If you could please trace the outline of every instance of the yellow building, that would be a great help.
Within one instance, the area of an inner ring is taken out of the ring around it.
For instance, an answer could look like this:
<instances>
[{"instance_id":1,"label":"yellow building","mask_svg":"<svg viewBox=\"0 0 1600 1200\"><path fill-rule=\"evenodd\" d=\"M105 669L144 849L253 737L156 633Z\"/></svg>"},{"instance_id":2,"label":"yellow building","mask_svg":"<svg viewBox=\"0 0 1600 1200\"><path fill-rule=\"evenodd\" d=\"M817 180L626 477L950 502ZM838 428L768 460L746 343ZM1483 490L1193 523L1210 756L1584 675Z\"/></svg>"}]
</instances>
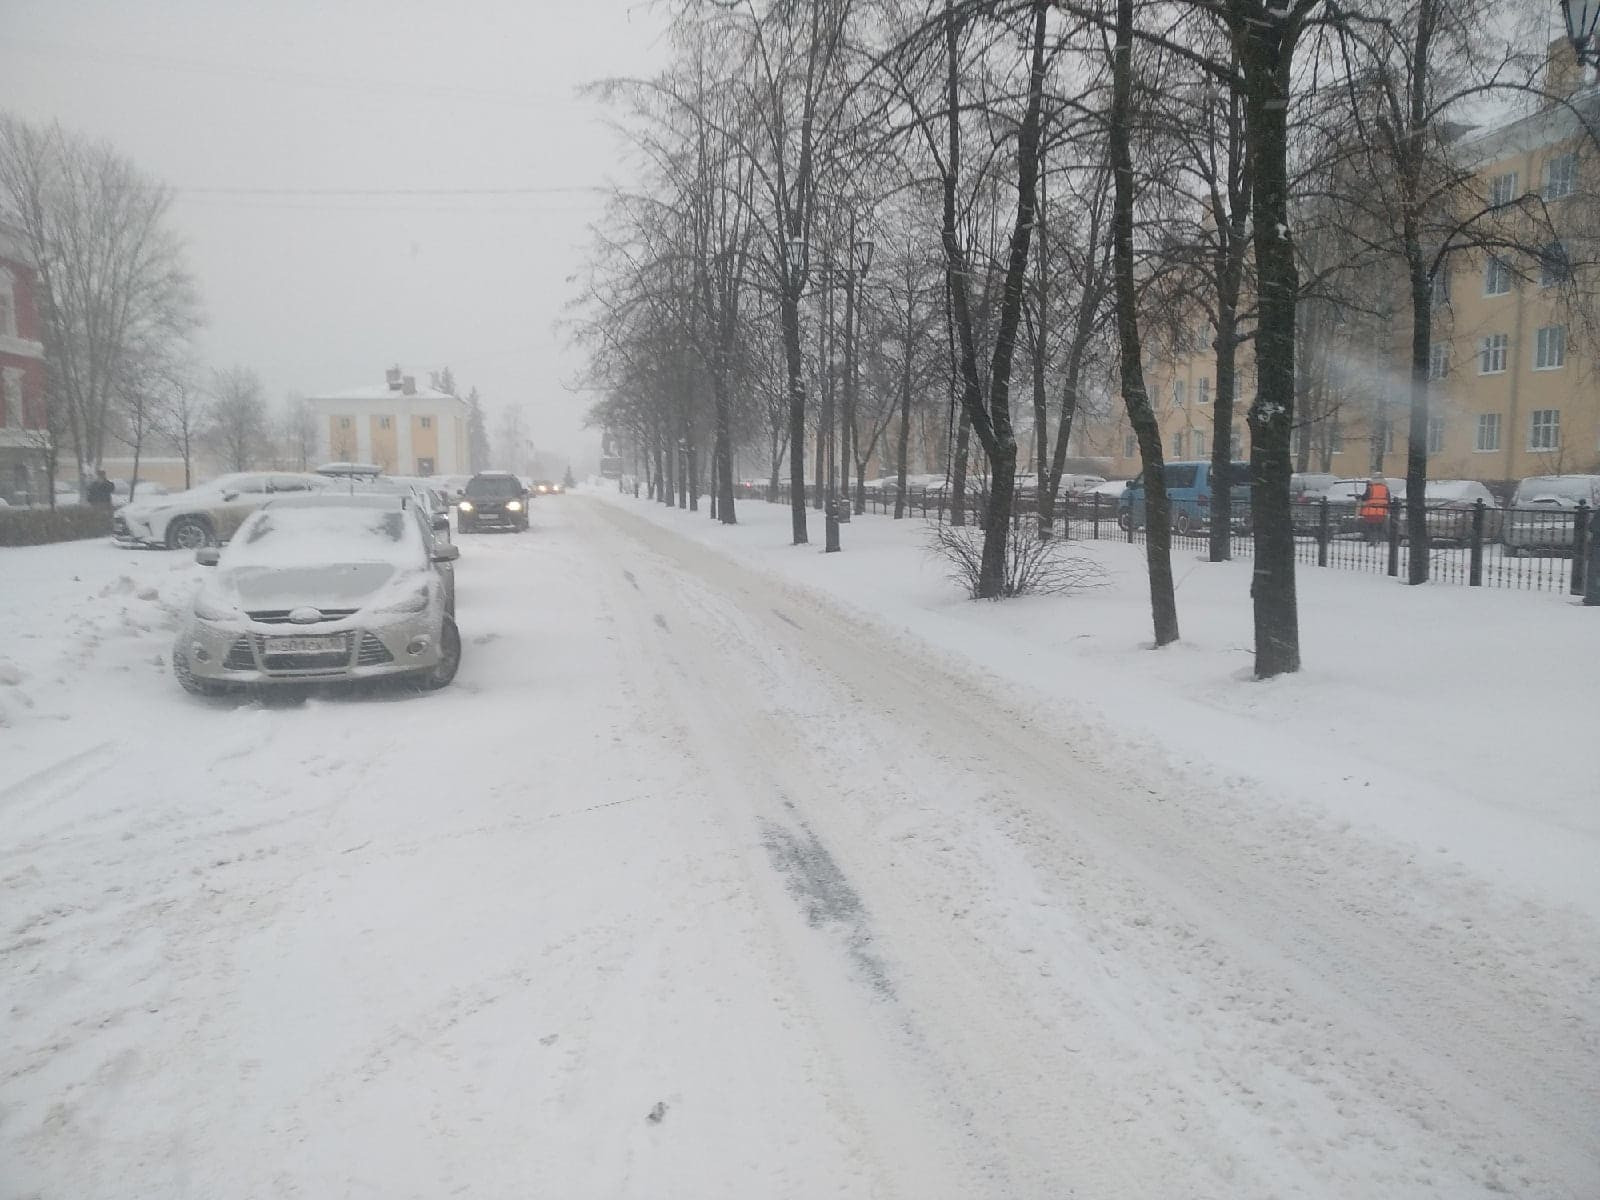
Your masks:
<instances>
[{"instance_id":1,"label":"yellow building","mask_svg":"<svg viewBox=\"0 0 1600 1200\"><path fill-rule=\"evenodd\" d=\"M1600 196L1600 152L1586 139L1578 113L1600 122L1600 88L1575 86L1581 78L1565 38L1551 45L1548 87L1569 96L1572 108L1559 103L1463 137L1456 146L1475 168L1483 198L1503 204L1519 199L1544 214L1558 236L1537 254L1506 261L1478 251L1453 255L1435 282L1428 441L1430 478L1465 478L1496 484L1540 474L1600 471L1600 315L1594 307L1592 269L1578 268L1578 280L1567 279L1563 264L1574 256L1562 243L1591 243ZM1373 470L1377 438L1383 439L1382 469L1388 475L1404 475L1409 423L1410 306L1401 279L1377 282L1390 296L1372 298L1375 310L1387 299L1394 315L1354 339L1356 362L1341 362L1335 403L1322 403L1304 391L1297 398L1296 442L1305 441L1305 469L1361 477ZM1168 459L1209 458L1215 441L1215 357L1209 324L1196 323L1163 346L1152 341L1145 373ZM1115 474L1129 477L1141 468L1126 414L1118 407L1097 440L1108 445ZM1232 428L1236 457L1248 457L1250 439L1244 413L1256 391L1250 341L1238 353L1238 394Z\"/></svg>"},{"instance_id":2,"label":"yellow building","mask_svg":"<svg viewBox=\"0 0 1600 1200\"><path fill-rule=\"evenodd\" d=\"M458 397L417 385L414 378L395 369L389 371L384 385L310 397L306 401L316 416L318 460L372 463L395 475L465 474L470 472L467 427L468 405Z\"/></svg>"}]
</instances>

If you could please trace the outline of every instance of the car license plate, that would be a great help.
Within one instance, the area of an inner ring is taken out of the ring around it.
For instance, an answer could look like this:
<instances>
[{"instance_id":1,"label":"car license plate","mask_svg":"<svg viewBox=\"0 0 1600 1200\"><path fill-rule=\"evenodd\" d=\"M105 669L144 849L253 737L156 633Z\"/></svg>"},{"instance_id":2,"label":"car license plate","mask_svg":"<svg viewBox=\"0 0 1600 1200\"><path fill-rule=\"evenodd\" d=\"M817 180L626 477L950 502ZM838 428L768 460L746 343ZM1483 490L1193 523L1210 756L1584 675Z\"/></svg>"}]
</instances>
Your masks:
<instances>
[{"instance_id":1,"label":"car license plate","mask_svg":"<svg viewBox=\"0 0 1600 1200\"><path fill-rule=\"evenodd\" d=\"M343 656L347 651L345 636L341 635L287 637L267 637L262 651L267 655L317 655L322 654Z\"/></svg>"}]
</instances>

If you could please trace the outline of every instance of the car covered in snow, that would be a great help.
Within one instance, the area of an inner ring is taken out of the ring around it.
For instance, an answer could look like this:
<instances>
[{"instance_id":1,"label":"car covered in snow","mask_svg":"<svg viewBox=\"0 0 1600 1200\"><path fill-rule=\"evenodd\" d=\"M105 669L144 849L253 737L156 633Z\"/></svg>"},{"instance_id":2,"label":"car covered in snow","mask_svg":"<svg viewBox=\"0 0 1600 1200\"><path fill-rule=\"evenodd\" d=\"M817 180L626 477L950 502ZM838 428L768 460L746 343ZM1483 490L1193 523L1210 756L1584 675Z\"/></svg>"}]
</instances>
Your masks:
<instances>
[{"instance_id":1,"label":"car covered in snow","mask_svg":"<svg viewBox=\"0 0 1600 1200\"><path fill-rule=\"evenodd\" d=\"M460 553L455 546L433 542L414 497L381 492L329 493L277 497L246 519L226 547L198 549L195 560L210 569L181 621L171 656L174 673L185 690L204 695L241 687L406 676L427 689L445 686L455 677L461 653L446 570Z\"/></svg>"},{"instance_id":2,"label":"car covered in snow","mask_svg":"<svg viewBox=\"0 0 1600 1200\"><path fill-rule=\"evenodd\" d=\"M1484 509L1483 537L1485 541L1500 540L1504 515L1496 498L1482 482L1471 480L1427 480L1424 495L1425 519L1429 540L1464 543L1472 538L1476 509L1481 502ZM1407 539L1408 531L1403 520L1400 532L1402 540Z\"/></svg>"},{"instance_id":3,"label":"car covered in snow","mask_svg":"<svg viewBox=\"0 0 1600 1200\"><path fill-rule=\"evenodd\" d=\"M341 486L337 479L309 474L279 473L239 473L226 475L184 491L144 498L142 484L139 497L116 510L113 519L113 537L120 545L193 550L227 541L246 518L274 497L324 492Z\"/></svg>"},{"instance_id":4,"label":"car covered in snow","mask_svg":"<svg viewBox=\"0 0 1600 1200\"><path fill-rule=\"evenodd\" d=\"M1514 557L1524 554L1545 553L1565 554L1571 552L1575 536L1576 514L1580 503L1587 504L1591 512L1600 508L1600 475L1567 474L1530 477L1520 481L1509 504L1502 529L1502 542L1506 553Z\"/></svg>"}]
</instances>

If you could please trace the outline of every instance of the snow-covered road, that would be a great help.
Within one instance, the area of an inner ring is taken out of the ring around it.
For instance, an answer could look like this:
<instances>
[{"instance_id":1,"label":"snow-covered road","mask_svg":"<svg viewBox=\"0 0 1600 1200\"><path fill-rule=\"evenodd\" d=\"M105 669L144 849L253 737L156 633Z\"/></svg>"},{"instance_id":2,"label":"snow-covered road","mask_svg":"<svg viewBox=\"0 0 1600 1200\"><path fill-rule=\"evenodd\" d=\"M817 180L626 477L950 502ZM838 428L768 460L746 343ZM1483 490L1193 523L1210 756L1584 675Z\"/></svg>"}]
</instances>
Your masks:
<instances>
[{"instance_id":1,"label":"snow-covered road","mask_svg":"<svg viewBox=\"0 0 1600 1200\"><path fill-rule=\"evenodd\" d=\"M319 698L296 706L190 701L163 669L169 616L196 571L170 556L79 545L10 553L0 566L0 614L19 635L0 657L0 1197L355 1196L1086 1198L1592 1196L1600 1194L1600 939L1588 918L1505 896L1470 874L1420 870L1404 847L1309 822L1296 807L1228 801L1125 742L1088 742L958 666L626 511L573 496L540 506L531 536L467 538L458 578L465 660L457 685L441 694Z\"/></svg>"}]
</instances>

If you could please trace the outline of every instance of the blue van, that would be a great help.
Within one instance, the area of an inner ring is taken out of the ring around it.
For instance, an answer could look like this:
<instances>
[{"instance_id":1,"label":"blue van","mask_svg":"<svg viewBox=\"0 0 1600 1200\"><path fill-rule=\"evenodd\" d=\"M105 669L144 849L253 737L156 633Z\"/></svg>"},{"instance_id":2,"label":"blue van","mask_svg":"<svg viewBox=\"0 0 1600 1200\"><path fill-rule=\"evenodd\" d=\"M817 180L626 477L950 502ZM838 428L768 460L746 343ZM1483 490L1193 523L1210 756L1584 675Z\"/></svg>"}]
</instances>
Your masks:
<instances>
[{"instance_id":1,"label":"blue van","mask_svg":"<svg viewBox=\"0 0 1600 1200\"><path fill-rule=\"evenodd\" d=\"M1173 533L1179 535L1193 534L1210 527L1211 518L1212 484L1212 463L1208 460L1164 463L1163 472L1169 500ZM1124 529L1144 527L1145 497L1141 471L1127 486L1119 500L1118 523ZM1248 462L1235 461L1230 464L1230 494L1236 516L1235 526L1249 526L1250 467Z\"/></svg>"}]
</instances>

